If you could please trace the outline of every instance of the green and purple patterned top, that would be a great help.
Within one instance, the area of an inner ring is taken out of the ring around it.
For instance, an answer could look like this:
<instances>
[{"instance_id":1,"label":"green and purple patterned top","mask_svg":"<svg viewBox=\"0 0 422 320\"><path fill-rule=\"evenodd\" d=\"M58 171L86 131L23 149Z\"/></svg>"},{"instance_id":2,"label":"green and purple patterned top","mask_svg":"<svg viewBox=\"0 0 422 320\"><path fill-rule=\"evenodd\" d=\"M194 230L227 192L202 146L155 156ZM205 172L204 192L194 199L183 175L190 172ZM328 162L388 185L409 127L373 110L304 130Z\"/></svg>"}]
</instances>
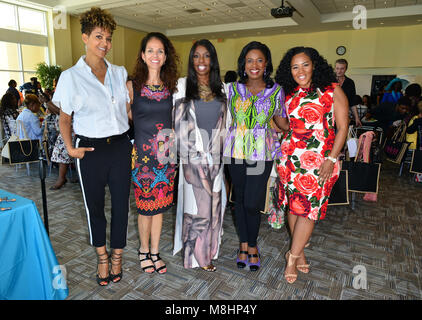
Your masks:
<instances>
[{"instance_id":1,"label":"green and purple patterned top","mask_svg":"<svg viewBox=\"0 0 422 320\"><path fill-rule=\"evenodd\" d=\"M252 95L244 84L233 82L228 85L228 105L230 114L232 118L225 141L223 155L227 157L257 161L269 161L281 158L282 155L280 143L275 130L271 128L270 122L273 116L279 116L286 117L286 113L284 103L285 98L284 91L278 84L274 84L273 87L265 89L256 95Z\"/></svg>"}]
</instances>

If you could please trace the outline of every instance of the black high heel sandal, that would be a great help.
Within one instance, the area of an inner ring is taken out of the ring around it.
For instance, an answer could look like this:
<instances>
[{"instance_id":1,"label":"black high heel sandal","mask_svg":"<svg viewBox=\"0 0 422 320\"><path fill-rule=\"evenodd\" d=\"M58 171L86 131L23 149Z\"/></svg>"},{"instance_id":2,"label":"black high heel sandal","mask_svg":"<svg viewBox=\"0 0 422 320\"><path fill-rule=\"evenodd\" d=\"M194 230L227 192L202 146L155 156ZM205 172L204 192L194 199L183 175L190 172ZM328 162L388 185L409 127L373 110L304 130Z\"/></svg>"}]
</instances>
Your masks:
<instances>
[{"instance_id":1,"label":"black high heel sandal","mask_svg":"<svg viewBox=\"0 0 422 320\"><path fill-rule=\"evenodd\" d=\"M141 264L144 261L151 260L152 264L153 262L151 258L150 252L144 253L142 253L139 249L138 252L138 257ZM155 271L155 266L153 265L149 265L151 266L142 267L141 265L142 270L146 273L151 274ZM143 259L140 258L140 255L144 255L147 256ZM152 269L154 271L150 272L147 272L148 269Z\"/></svg>"},{"instance_id":2,"label":"black high heel sandal","mask_svg":"<svg viewBox=\"0 0 422 320\"><path fill-rule=\"evenodd\" d=\"M98 265L97 268L96 280L99 286L106 286L109 284L110 280L110 274L107 276L103 278L100 277L98 269ZM109 257L107 252L106 252L102 254L98 254L97 252L97 257L98 261L97 264L99 265L104 264L108 264L109 262ZM99 258L103 256L105 256L108 258Z\"/></svg>"},{"instance_id":3,"label":"black high heel sandal","mask_svg":"<svg viewBox=\"0 0 422 320\"><path fill-rule=\"evenodd\" d=\"M159 253L155 254L150 253L151 259L154 264L155 271L160 274L163 274L167 272L167 270L164 272L159 272L162 270L166 269L166 265L165 264L161 267L157 269L155 266L155 263L161 260L162 261L164 261L160 258ZM155 260L152 259L152 255L153 256L158 258Z\"/></svg>"},{"instance_id":4,"label":"black high heel sandal","mask_svg":"<svg viewBox=\"0 0 422 320\"><path fill-rule=\"evenodd\" d=\"M118 283L122 278L122 272L123 274L122 267L122 253L116 253L114 250L111 255L111 264L115 266L120 265L121 270L120 273L116 274L113 274L111 269L110 273L110 281L112 281L114 283ZM113 264L113 262L116 262L116 261L118 262Z\"/></svg>"}]
</instances>

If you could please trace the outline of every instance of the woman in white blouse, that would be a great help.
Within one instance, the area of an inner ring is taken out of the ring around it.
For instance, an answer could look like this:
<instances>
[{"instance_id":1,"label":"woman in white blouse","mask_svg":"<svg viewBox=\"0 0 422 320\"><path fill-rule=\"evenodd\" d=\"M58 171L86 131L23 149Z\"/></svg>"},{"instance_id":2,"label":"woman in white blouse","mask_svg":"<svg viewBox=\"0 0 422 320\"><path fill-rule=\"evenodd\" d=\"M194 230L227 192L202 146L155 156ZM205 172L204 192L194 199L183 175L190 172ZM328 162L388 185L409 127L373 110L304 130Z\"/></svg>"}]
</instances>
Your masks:
<instances>
[{"instance_id":1,"label":"woman in white blouse","mask_svg":"<svg viewBox=\"0 0 422 320\"><path fill-rule=\"evenodd\" d=\"M129 205L131 152L132 146L127 134L129 129L127 111L129 96L126 88L127 72L124 67L112 65L104 58L111 47L111 40L116 24L111 15L99 8L93 8L81 15L82 39L86 47L86 56L82 56L76 65L62 73L52 101L61 108L59 126L68 154L76 160L87 217L91 245L95 246L98 257L97 281L100 286L106 286L110 281L119 282L122 277L122 257L123 249L126 245ZM105 185L109 186L112 206L111 217L110 247L112 248L110 271L106 244L106 230L107 222L104 211ZM73 127L76 138L75 146L72 145L71 130L71 117L73 111Z\"/></svg>"}]
</instances>

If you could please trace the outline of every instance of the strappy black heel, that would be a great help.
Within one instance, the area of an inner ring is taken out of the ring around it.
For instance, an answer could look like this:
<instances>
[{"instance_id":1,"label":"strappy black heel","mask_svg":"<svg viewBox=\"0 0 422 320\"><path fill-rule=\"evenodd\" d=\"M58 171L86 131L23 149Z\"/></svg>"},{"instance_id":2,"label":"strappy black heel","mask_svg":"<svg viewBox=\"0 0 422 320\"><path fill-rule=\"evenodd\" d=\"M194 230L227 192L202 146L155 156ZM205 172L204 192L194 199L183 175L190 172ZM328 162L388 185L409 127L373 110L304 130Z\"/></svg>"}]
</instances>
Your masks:
<instances>
[{"instance_id":1,"label":"strappy black heel","mask_svg":"<svg viewBox=\"0 0 422 320\"><path fill-rule=\"evenodd\" d=\"M100 277L98 269L98 267L97 265L97 270L96 279L97 283L101 286L106 286L109 284L110 280L110 274L104 278ZM102 254L98 254L97 252L98 265L106 264L110 263L109 262L109 257L107 252L106 252ZM100 258L104 256L106 256L106 258Z\"/></svg>"},{"instance_id":2,"label":"strappy black heel","mask_svg":"<svg viewBox=\"0 0 422 320\"><path fill-rule=\"evenodd\" d=\"M155 254L150 253L151 259L154 264L155 271L160 274L163 274L167 272L168 271L162 272L159 271L166 269L166 265L165 264L161 267L157 269L155 266L155 263L161 260L162 261L164 261L160 258L159 253ZM158 258L155 260L152 259L152 255L153 256Z\"/></svg>"},{"instance_id":3,"label":"strappy black heel","mask_svg":"<svg viewBox=\"0 0 422 320\"><path fill-rule=\"evenodd\" d=\"M239 255L242 254L248 255L248 251L246 251L238 250L236 264L237 262L237 267L240 269L244 269L246 266L248 262L248 260L243 260L239 259Z\"/></svg>"},{"instance_id":4,"label":"strappy black heel","mask_svg":"<svg viewBox=\"0 0 422 320\"><path fill-rule=\"evenodd\" d=\"M138 257L141 264L144 261L150 260L152 262L151 256L150 252L144 253L142 253L139 249L138 252ZM142 270L146 273L152 274L155 270L155 266L153 265L149 265L151 266L142 267L141 265ZM140 255L142 255L147 256L143 259L141 259ZM154 271L150 272L147 272L148 269L152 269Z\"/></svg>"},{"instance_id":5,"label":"strappy black heel","mask_svg":"<svg viewBox=\"0 0 422 320\"><path fill-rule=\"evenodd\" d=\"M110 273L110 281L112 281L114 283L118 283L122 278L122 272L123 274L122 267L122 253L116 253L114 250L111 255L111 264L115 266L120 265L121 271L120 269L120 273L116 274L113 274L111 269ZM117 262L118 263L113 263L113 262Z\"/></svg>"}]
</instances>

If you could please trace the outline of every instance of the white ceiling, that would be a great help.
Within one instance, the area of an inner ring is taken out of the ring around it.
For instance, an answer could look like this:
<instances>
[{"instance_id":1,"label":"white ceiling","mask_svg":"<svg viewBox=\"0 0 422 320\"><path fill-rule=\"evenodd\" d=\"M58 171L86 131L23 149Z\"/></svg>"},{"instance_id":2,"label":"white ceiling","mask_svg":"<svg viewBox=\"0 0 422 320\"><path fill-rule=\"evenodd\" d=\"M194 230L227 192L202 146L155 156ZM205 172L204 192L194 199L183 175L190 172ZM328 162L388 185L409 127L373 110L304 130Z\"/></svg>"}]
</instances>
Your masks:
<instances>
[{"instance_id":1,"label":"white ceiling","mask_svg":"<svg viewBox=\"0 0 422 320\"><path fill-rule=\"evenodd\" d=\"M147 32L154 31L160 31L173 38L188 39L196 39L200 37L218 38L276 34L285 32L294 33L331 30L345 30L353 28L353 18L358 14L353 14L353 6L362 5L367 9L367 28L422 24L422 0L286 0L284 5L291 5L297 10L291 18L274 19L270 14L271 8L280 7L281 0L130 0L123 1L119 0L34 0L30 2L52 7L63 6L69 13L77 15L93 6L99 6L110 11L120 25Z\"/></svg>"}]
</instances>

